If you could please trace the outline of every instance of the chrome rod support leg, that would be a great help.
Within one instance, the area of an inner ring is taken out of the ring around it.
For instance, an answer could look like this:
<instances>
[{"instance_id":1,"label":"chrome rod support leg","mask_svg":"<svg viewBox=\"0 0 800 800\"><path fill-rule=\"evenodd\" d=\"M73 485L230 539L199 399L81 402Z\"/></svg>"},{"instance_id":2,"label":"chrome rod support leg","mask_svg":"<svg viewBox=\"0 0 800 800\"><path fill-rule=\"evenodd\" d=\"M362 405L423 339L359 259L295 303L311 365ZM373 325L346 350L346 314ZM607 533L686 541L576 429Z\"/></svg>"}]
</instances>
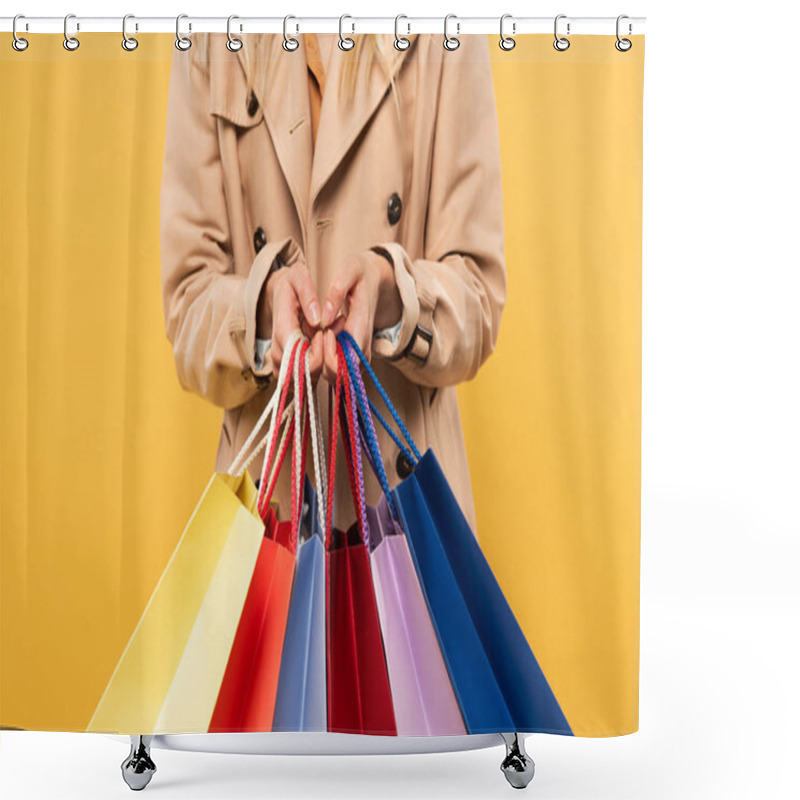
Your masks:
<instances>
[{"instance_id":1,"label":"chrome rod support leg","mask_svg":"<svg viewBox=\"0 0 800 800\"><path fill-rule=\"evenodd\" d=\"M131 735L131 749L129 755L121 764L122 776L126 783L132 790L137 791L144 789L149 783L157 769L150 755L150 746L153 735Z\"/></svg>"},{"instance_id":2,"label":"chrome rod support leg","mask_svg":"<svg viewBox=\"0 0 800 800\"><path fill-rule=\"evenodd\" d=\"M524 737L516 733L502 733L506 748L506 756L500 767L508 782L513 788L524 789L534 777L535 764L525 750Z\"/></svg>"}]
</instances>

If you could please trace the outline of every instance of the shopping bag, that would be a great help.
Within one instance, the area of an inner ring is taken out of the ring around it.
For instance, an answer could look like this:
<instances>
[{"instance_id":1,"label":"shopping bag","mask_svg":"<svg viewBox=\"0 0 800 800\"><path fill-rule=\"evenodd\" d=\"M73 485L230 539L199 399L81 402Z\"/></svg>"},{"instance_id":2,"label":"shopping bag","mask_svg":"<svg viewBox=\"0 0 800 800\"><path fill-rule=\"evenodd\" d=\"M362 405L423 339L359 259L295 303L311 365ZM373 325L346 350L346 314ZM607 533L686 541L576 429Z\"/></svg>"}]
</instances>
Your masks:
<instances>
[{"instance_id":1,"label":"shopping bag","mask_svg":"<svg viewBox=\"0 0 800 800\"><path fill-rule=\"evenodd\" d=\"M328 729L332 732L380 735L398 735L370 567L363 508L359 506L358 491L353 491L357 520L346 530L331 527L332 499L335 469L337 421L341 415L342 432L351 491L357 480L350 455L356 450L352 425L348 425L346 404L342 395L342 386L345 370L339 347L339 363L331 423L330 463L326 514L328 537L326 549L327 574Z\"/></svg>"},{"instance_id":2,"label":"shopping bag","mask_svg":"<svg viewBox=\"0 0 800 800\"><path fill-rule=\"evenodd\" d=\"M468 733L510 732L545 732L571 734L571 729L443 473L432 448L421 454L358 345L345 331L338 335L349 353L355 353L398 426L408 448L370 402L369 407L357 393L360 414L365 417L372 413L394 438L414 466L412 472L390 492L402 524ZM368 437L375 462L381 457Z\"/></svg>"},{"instance_id":3,"label":"shopping bag","mask_svg":"<svg viewBox=\"0 0 800 800\"><path fill-rule=\"evenodd\" d=\"M207 732L238 622L242 612L248 585L252 575L263 537L263 525L256 536L231 535L226 542L203 600L159 715L155 728L159 733L186 732ZM247 472L242 476L240 496L244 505L256 515L255 503L257 492Z\"/></svg>"},{"instance_id":4,"label":"shopping bag","mask_svg":"<svg viewBox=\"0 0 800 800\"><path fill-rule=\"evenodd\" d=\"M454 735L467 733L404 532L390 510L388 481L381 459L372 459L370 449L366 447L366 455L385 492L376 507L367 505L363 494L360 500L366 507L370 552L370 562L398 731L398 735ZM356 394L365 406L368 401L361 375L345 342L344 348L352 394ZM371 416L361 418L365 438L376 439ZM361 428L356 425L357 441L362 444ZM357 460L359 473L361 468L359 446Z\"/></svg>"},{"instance_id":5,"label":"shopping bag","mask_svg":"<svg viewBox=\"0 0 800 800\"><path fill-rule=\"evenodd\" d=\"M86 731L134 734L160 733L159 717L212 578L221 563L230 563L231 558L238 557L242 563L236 567L246 574L257 552L264 530L263 522L252 506L256 488L247 472L237 477L216 473L211 476L121 656L87 727ZM162 722L172 729L185 728L185 721L171 713ZM237 596L230 596L226 611L228 620L237 618ZM191 720L186 720L190 731L196 730ZM204 688L213 693L213 687L204 682Z\"/></svg>"},{"instance_id":6,"label":"shopping bag","mask_svg":"<svg viewBox=\"0 0 800 800\"><path fill-rule=\"evenodd\" d=\"M297 465L303 457L297 444L303 408L303 385L295 380L295 417L289 425L286 438L268 480L267 467L276 451L278 430L275 429L260 481L257 506L264 515L265 530L217 698L207 732L264 732L272 730L279 675L295 568L295 532L299 526L299 490L296 476L304 470ZM279 522L273 508L268 505L293 432L296 439L292 455L292 519ZM290 363L303 358L308 347L307 340L291 349ZM277 412L277 419L283 415L289 385L288 381L283 388Z\"/></svg>"},{"instance_id":7,"label":"shopping bag","mask_svg":"<svg viewBox=\"0 0 800 800\"><path fill-rule=\"evenodd\" d=\"M375 542L370 558L371 567L397 724L398 735L449 735L466 734L466 729L433 626L404 532L392 517L385 499L381 498L377 507L367 506L371 540Z\"/></svg>"},{"instance_id":8,"label":"shopping bag","mask_svg":"<svg viewBox=\"0 0 800 800\"><path fill-rule=\"evenodd\" d=\"M309 423L312 439L313 460L318 491L312 485L307 476L303 476L303 511L296 557L296 564L280 670L273 724L273 731L327 731L326 646L325 581L325 539L320 508L324 508L325 476L321 466L326 463L309 368L309 354L307 350L304 365Z\"/></svg>"},{"instance_id":9,"label":"shopping bag","mask_svg":"<svg viewBox=\"0 0 800 800\"><path fill-rule=\"evenodd\" d=\"M304 489L305 502L300 541L297 550L295 572L280 670L272 731L327 731L327 722L325 626L325 556L323 535L318 516L318 496L307 477Z\"/></svg>"},{"instance_id":10,"label":"shopping bag","mask_svg":"<svg viewBox=\"0 0 800 800\"><path fill-rule=\"evenodd\" d=\"M207 724L244 600L246 587L263 540L265 525L257 507L257 490L247 470L237 471L237 465L277 406L278 395L273 396L227 473L212 474L120 657L88 725L86 731L143 734L175 732L202 732ZM277 384L282 387L286 372L282 371Z\"/></svg>"}]
</instances>

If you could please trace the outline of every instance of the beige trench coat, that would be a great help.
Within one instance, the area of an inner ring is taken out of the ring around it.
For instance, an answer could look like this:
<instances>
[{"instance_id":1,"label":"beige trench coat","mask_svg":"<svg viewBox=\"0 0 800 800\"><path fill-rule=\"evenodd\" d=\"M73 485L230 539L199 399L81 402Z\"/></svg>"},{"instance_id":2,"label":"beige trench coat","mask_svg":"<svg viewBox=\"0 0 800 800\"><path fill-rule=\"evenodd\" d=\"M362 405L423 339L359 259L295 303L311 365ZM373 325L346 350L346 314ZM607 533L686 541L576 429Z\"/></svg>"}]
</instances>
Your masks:
<instances>
[{"instance_id":1,"label":"beige trench coat","mask_svg":"<svg viewBox=\"0 0 800 800\"><path fill-rule=\"evenodd\" d=\"M414 36L406 52L388 48L394 87L379 61L364 61L354 96L349 101L338 96L339 73L348 54L335 47L321 110L315 150L312 146L305 48L287 54L281 47L282 36L270 36L267 58L256 65L253 92L249 93L241 54L227 51L225 34L210 34L208 60L196 67L198 47L174 52L169 93L160 209L163 297L166 329L181 386L224 409L215 469L227 470L272 394L276 378L255 362L256 303L269 267L277 256L287 263L304 256L321 302L344 256L379 246L391 256L403 308L399 340L374 339L372 363L421 452L432 447L472 528L478 533L455 384L472 378L495 347L506 291L499 140L487 37L463 36L458 51L445 52L439 36ZM343 528L356 518L339 446L334 521ZM391 437L378 427L382 458L392 487L408 472ZM275 493L283 510L289 508L289 464L285 465ZM367 502L376 504L381 494L377 480L365 469ZM321 378L317 393L326 419L328 384ZM254 480L261 475L263 453L248 466Z\"/></svg>"}]
</instances>

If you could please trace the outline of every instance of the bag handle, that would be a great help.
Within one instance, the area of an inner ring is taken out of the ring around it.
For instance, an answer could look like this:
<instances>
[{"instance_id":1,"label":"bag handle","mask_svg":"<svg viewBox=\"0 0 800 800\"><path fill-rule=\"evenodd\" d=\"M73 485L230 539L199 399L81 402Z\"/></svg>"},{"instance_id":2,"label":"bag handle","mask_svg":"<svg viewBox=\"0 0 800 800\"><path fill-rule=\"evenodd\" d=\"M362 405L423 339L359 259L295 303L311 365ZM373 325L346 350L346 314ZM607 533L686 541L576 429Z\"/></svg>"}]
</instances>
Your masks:
<instances>
[{"instance_id":1,"label":"bag handle","mask_svg":"<svg viewBox=\"0 0 800 800\"><path fill-rule=\"evenodd\" d=\"M412 452L408 450L377 409L372 401L368 400L371 410L410 462L414 463L422 458L422 456L409 432L387 394L366 357L350 333L343 329L337 336L339 340L348 344L350 349L355 352L365 369L372 383L376 388L410 448ZM361 409L363 413L367 413L365 409Z\"/></svg>"},{"instance_id":2,"label":"bag handle","mask_svg":"<svg viewBox=\"0 0 800 800\"><path fill-rule=\"evenodd\" d=\"M275 389L270 399L245 442L228 469L229 474L240 475L251 461L272 437L272 427L275 421L275 412L288 374L289 362L285 357L282 361ZM244 464L239 467L239 462L251 446L259 431L270 417L272 420L270 429ZM287 340L285 352L292 352L296 344L304 336L298 328L290 334Z\"/></svg>"},{"instance_id":3,"label":"bag handle","mask_svg":"<svg viewBox=\"0 0 800 800\"><path fill-rule=\"evenodd\" d=\"M366 505L361 454L362 443L360 437L360 431L357 424L358 414L356 406L355 391L349 375L345 372L343 377L345 408L343 418L343 426L348 434L344 449L347 462L351 492L356 510L359 531L364 542L368 547L368 526L366 514ZM337 342L337 346L341 348L342 344ZM343 441L345 432L343 429Z\"/></svg>"},{"instance_id":4,"label":"bag handle","mask_svg":"<svg viewBox=\"0 0 800 800\"><path fill-rule=\"evenodd\" d=\"M267 484L269 484L271 496L280 466L285 455L285 451L281 449L278 463L273 463L278 434L278 421L282 420L290 384L289 371L293 366L302 342L307 341L306 337L298 335L299 331L293 331L287 342L287 346L283 354L280 371L284 377L282 385L281 383L277 410L271 420L269 429L264 441L270 443L270 448L264 459L259 484L259 505L265 513L269 500L264 502ZM266 481L268 468L270 472L270 480Z\"/></svg>"},{"instance_id":5,"label":"bag handle","mask_svg":"<svg viewBox=\"0 0 800 800\"><path fill-rule=\"evenodd\" d=\"M269 449L264 458L259 483L259 491L257 501L257 506L263 518L265 518L266 509L272 494L279 470L279 466L284 458L288 441L284 445L285 435L281 444L277 461L273 461L276 451L278 428L275 424L276 419L283 419L286 409L289 384L287 380L283 385L279 398L276 416L272 419L267 437L269 441ZM298 339L289 355L287 369L293 362L299 343ZM293 413L288 424L292 433L294 429L294 416ZM269 481L266 480L268 467L270 471ZM284 353L285 360L288 353Z\"/></svg>"},{"instance_id":6,"label":"bag handle","mask_svg":"<svg viewBox=\"0 0 800 800\"><path fill-rule=\"evenodd\" d=\"M368 400L361 372L354 360L352 354L352 343L346 339L343 347L349 373L361 414L360 421L363 425L367 451L372 469L378 479L389 506L390 511L398 522L400 519L399 512L391 492L371 414L366 411Z\"/></svg>"},{"instance_id":7,"label":"bag handle","mask_svg":"<svg viewBox=\"0 0 800 800\"><path fill-rule=\"evenodd\" d=\"M304 383L301 377L300 364L308 359L309 342L306 338L300 346L300 351L295 359L293 367L294 409L294 447L292 453L292 468L291 491L292 504L291 527L291 545L290 549L294 551L298 540L301 521L303 494L302 480L306 467L306 458L309 430L304 399Z\"/></svg>"},{"instance_id":8,"label":"bag handle","mask_svg":"<svg viewBox=\"0 0 800 800\"><path fill-rule=\"evenodd\" d=\"M326 550L330 548L332 536L333 503L338 429L340 415L342 419L342 437L351 489L357 512L357 519L361 535L366 541L366 527L364 523L365 515L362 511L361 501L354 489L357 481L350 456L352 450L356 450L353 437L348 440L345 436L353 436L352 425L348 425L348 410L343 393L343 386L347 393L348 374L341 343L337 341L337 367L336 382L330 409L330 438L329 445L330 457L328 471L328 486L326 510ZM349 413L352 415L352 408Z\"/></svg>"},{"instance_id":9,"label":"bag handle","mask_svg":"<svg viewBox=\"0 0 800 800\"><path fill-rule=\"evenodd\" d=\"M341 396L343 372L343 356L341 348L337 346L337 369L335 387L329 394L329 416L330 420L329 447L330 457L328 467L326 509L325 542L326 550L330 548L332 532L333 501L335 478L337 431L339 411Z\"/></svg>"},{"instance_id":10,"label":"bag handle","mask_svg":"<svg viewBox=\"0 0 800 800\"><path fill-rule=\"evenodd\" d=\"M279 447L279 453L284 449L286 437L288 432L291 427L290 422L293 418L294 412L294 399L291 399L287 404L278 426L282 432ZM241 474L249 465L263 448L266 443L266 435L251 453L243 464L239 474ZM270 480L272 480L276 465L273 463L270 469Z\"/></svg>"},{"instance_id":11,"label":"bag handle","mask_svg":"<svg viewBox=\"0 0 800 800\"><path fill-rule=\"evenodd\" d=\"M292 450L291 502L290 548L294 549L299 533L302 499L300 487L301 476L305 470L305 453L307 449L308 431L307 424L303 432L302 438L293 436L302 429L302 412L304 408L303 385L298 379L296 396L286 406L282 419L290 420L284 429L278 450L279 454L271 466L269 481L265 483L265 476L262 476L261 485L266 487L259 510L265 522L269 503L275 488L280 470L288 451L289 445L293 438L295 445ZM294 351L295 364L298 364L308 346L308 341L304 340L299 346L300 352ZM294 376L298 378L298 372L294 369ZM288 389L288 382L283 394L283 397ZM272 446L274 452L275 441ZM301 441L300 447L296 444Z\"/></svg>"},{"instance_id":12,"label":"bag handle","mask_svg":"<svg viewBox=\"0 0 800 800\"><path fill-rule=\"evenodd\" d=\"M360 495L357 488L358 483L353 456L353 451L358 449L353 439L352 410L350 403L352 398L346 366L343 361L341 342L336 342L337 370L337 382L341 371L341 379L343 391L339 391L339 402L336 409L333 413L339 418L342 430L342 446L347 467L347 475L350 492L356 511L356 519L361 536L365 539L366 529L364 522L363 508ZM337 446L334 440L333 447Z\"/></svg>"},{"instance_id":13,"label":"bag handle","mask_svg":"<svg viewBox=\"0 0 800 800\"><path fill-rule=\"evenodd\" d=\"M282 389L278 406L277 415L272 419L268 436L270 441L270 447L267 455L265 456L259 486L257 505L263 520L265 517L267 508L276 482L279 469L273 470L272 477L269 483L269 493L267 497L267 470L275 455L278 435L278 427L275 423L277 419L281 419L284 413L290 382L285 380ZM290 354L286 368L294 364L301 342L305 337L296 337L291 351L284 352L281 367L283 373L284 364L287 360L287 352ZM285 454L285 450L280 454L278 464L282 463ZM289 424L294 425L294 420Z\"/></svg>"},{"instance_id":14,"label":"bag handle","mask_svg":"<svg viewBox=\"0 0 800 800\"><path fill-rule=\"evenodd\" d=\"M310 348L305 354L304 365L308 411L310 422L313 463L319 499L319 508L326 508L327 486L326 475L320 465L326 463L323 440L320 416L317 409L316 392L312 382L310 370ZM325 531L323 531L323 540L324 542Z\"/></svg>"}]
</instances>

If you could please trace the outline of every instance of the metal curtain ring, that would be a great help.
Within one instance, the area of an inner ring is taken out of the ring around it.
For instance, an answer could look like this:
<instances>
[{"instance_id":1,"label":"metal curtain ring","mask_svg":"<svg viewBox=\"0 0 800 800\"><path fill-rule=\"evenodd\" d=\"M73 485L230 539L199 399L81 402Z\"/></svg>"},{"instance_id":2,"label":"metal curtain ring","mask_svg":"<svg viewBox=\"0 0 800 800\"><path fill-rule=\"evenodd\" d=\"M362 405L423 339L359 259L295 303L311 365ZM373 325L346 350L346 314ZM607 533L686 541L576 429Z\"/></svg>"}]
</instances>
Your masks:
<instances>
[{"instance_id":1,"label":"metal curtain ring","mask_svg":"<svg viewBox=\"0 0 800 800\"><path fill-rule=\"evenodd\" d=\"M569 48L570 44L569 40L567 38L559 36L558 29L558 23L560 19L566 19L568 15L560 14L555 17L554 26L554 34L555 38L554 45L555 49L561 52L565 51ZM567 37L570 33L570 23L567 21Z\"/></svg>"},{"instance_id":2,"label":"metal curtain ring","mask_svg":"<svg viewBox=\"0 0 800 800\"><path fill-rule=\"evenodd\" d=\"M297 18L291 14L284 17L283 28L283 41L282 45L285 51L289 52L293 52L297 50L299 46L299 42L297 38L288 35L288 24L289 20L293 20Z\"/></svg>"},{"instance_id":3,"label":"metal curtain ring","mask_svg":"<svg viewBox=\"0 0 800 800\"><path fill-rule=\"evenodd\" d=\"M127 21L130 18L134 18L134 15L130 14L126 14L123 18L122 23L122 41L121 45L124 50L129 51L135 50L138 46L138 39L128 36L126 31ZM138 24L136 28L138 31Z\"/></svg>"},{"instance_id":4,"label":"metal curtain ring","mask_svg":"<svg viewBox=\"0 0 800 800\"><path fill-rule=\"evenodd\" d=\"M243 41L240 39L232 36L231 31L231 23L233 19L239 19L238 15L229 15L227 23L227 40L226 47L231 52L237 52L243 48Z\"/></svg>"},{"instance_id":5,"label":"metal curtain ring","mask_svg":"<svg viewBox=\"0 0 800 800\"><path fill-rule=\"evenodd\" d=\"M499 47L505 51L509 51L513 49L516 43L513 38L504 34L504 24L506 19L512 19L512 14L503 14L500 19L500 36ZM514 22L512 22L512 33L516 33L516 26Z\"/></svg>"},{"instance_id":6,"label":"metal curtain ring","mask_svg":"<svg viewBox=\"0 0 800 800\"><path fill-rule=\"evenodd\" d=\"M620 23L622 19L628 19L628 15L621 15L617 17L616 24L616 39L615 46L618 51L623 52L629 51L632 47L632 43L630 39L620 37ZM629 34L630 32L630 25L629 27Z\"/></svg>"},{"instance_id":7,"label":"metal curtain ring","mask_svg":"<svg viewBox=\"0 0 800 800\"><path fill-rule=\"evenodd\" d=\"M343 36L343 24L345 19L352 19L351 15L345 14L339 18L339 40L338 45L341 50L345 51L349 51L353 49L355 45L354 39L348 37Z\"/></svg>"},{"instance_id":8,"label":"metal curtain ring","mask_svg":"<svg viewBox=\"0 0 800 800\"><path fill-rule=\"evenodd\" d=\"M68 20L77 16L71 13L65 16L64 21L64 39L63 44L64 48L70 51L76 50L79 46L79 40L75 37L69 35L68 30ZM76 24L76 31L79 31L79 24Z\"/></svg>"},{"instance_id":9,"label":"metal curtain ring","mask_svg":"<svg viewBox=\"0 0 800 800\"><path fill-rule=\"evenodd\" d=\"M456 36L449 36L448 31L448 24L450 19L457 19L456 14L447 14L444 20L444 32L443 47L449 51L454 51L458 49L460 45L460 41L457 37L460 31L460 23L456 21Z\"/></svg>"},{"instance_id":10,"label":"metal curtain ring","mask_svg":"<svg viewBox=\"0 0 800 800\"><path fill-rule=\"evenodd\" d=\"M188 14L179 14L176 19L176 37L175 46L178 50L185 51L189 49L192 44L191 40L180 33L180 22L182 18L188 18ZM191 22L188 29L191 31Z\"/></svg>"},{"instance_id":11,"label":"metal curtain ring","mask_svg":"<svg viewBox=\"0 0 800 800\"><path fill-rule=\"evenodd\" d=\"M406 15L402 14L397 16L396 15L394 29L395 36L394 47L399 51L405 51L410 45L410 41L408 38L399 36L399 21L402 19L407 19ZM410 25L407 23L408 33L410 33Z\"/></svg>"},{"instance_id":12,"label":"metal curtain ring","mask_svg":"<svg viewBox=\"0 0 800 800\"><path fill-rule=\"evenodd\" d=\"M14 16L12 24L12 33L13 37L12 42L12 47L17 51L21 52L27 49L29 43L27 39L18 36L16 31L18 19L25 18L21 13Z\"/></svg>"}]
</instances>

